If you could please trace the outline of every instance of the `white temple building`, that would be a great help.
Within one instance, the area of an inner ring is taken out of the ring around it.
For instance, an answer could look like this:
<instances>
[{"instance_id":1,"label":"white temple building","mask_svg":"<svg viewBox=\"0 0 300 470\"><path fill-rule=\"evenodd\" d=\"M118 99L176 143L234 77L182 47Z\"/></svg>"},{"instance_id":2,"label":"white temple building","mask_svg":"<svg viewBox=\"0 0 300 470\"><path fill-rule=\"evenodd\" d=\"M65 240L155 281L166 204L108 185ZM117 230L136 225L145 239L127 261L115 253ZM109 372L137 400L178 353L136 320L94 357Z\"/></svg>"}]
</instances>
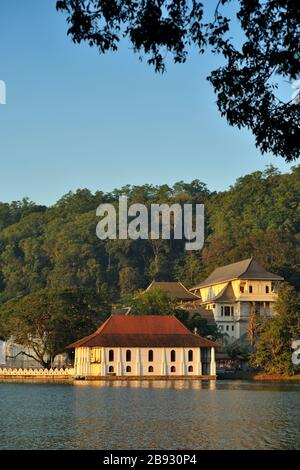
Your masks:
<instances>
[{"instance_id":1,"label":"white temple building","mask_svg":"<svg viewBox=\"0 0 300 470\"><path fill-rule=\"evenodd\" d=\"M76 342L67 347L75 350L75 375L90 378L96 378L112 376L121 377L153 378L182 377L191 376L199 378L215 378L216 374L215 349L218 345L215 343L190 332L175 316L149 315L134 316L130 315L111 315L100 327L95 333Z\"/></svg>"}]
</instances>

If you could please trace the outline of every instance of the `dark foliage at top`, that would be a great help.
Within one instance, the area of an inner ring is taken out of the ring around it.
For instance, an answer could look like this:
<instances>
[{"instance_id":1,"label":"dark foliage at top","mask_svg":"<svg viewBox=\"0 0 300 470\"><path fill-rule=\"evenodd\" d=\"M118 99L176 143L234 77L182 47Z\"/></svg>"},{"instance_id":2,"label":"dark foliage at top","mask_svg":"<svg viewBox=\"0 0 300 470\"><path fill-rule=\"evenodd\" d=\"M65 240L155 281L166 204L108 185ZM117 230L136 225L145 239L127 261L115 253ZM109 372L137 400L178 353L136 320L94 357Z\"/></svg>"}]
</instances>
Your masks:
<instances>
[{"instance_id":1,"label":"dark foliage at top","mask_svg":"<svg viewBox=\"0 0 300 470\"><path fill-rule=\"evenodd\" d=\"M255 136L256 144L263 153L269 151L290 161L299 157L300 147L300 98L283 103L277 96L277 79L291 81L300 77L300 10L299 3L292 0L235 0L217 0L215 12L211 21L206 20L204 4L196 0L58 0L56 8L66 14L69 25L68 33L76 44L86 40L89 45L97 47L100 53L117 50L120 39L125 36L133 46L134 51L147 56L149 64L153 65L157 72L165 72L165 58L168 52L173 56L175 63L183 63L187 59L189 47L194 46L201 54L209 47L213 53L221 54L225 60L225 64L212 72L208 79L212 84L217 95L217 105L222 115L226 117L230 125L249 128ZM240 36L244 39L238 41L232 30L232 18L223 12L225 6L231 3L236 4L237 10L235 17L241 29Z\"/></svg>"}]
</instances>

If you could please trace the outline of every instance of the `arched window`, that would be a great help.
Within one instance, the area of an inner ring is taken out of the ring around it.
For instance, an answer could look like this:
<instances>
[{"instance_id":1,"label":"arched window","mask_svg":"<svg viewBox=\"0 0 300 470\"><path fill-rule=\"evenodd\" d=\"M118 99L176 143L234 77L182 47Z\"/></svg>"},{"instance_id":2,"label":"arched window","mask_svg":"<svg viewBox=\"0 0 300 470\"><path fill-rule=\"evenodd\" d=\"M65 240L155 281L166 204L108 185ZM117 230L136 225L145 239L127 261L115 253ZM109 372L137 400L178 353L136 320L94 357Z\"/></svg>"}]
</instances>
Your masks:
<instances>
[{"instance_id":1,"label":"arched window","mask_svg":"<svg viewBox=\"0 0 300 470\"><path fill-rule=\"evenodd\" d=\"M189 362L193 361L193 350L189 350L188 353L188 360Z\"/></svg>"},{"instance_id":2,"label":"arched window","mask_svg":"<svg viewBox=\"0 0 300 470\"><path fill-rule=\"evenodd\" d=\"M126 350L126 362L130 362L131 360L131 351L130 350Z\"/></svg>"},{"instance_id":3,"label":"arched window","mask_svg":"<svg viewBox=\"0 0 300 470\"><path fill-rule=\"evenodd\" d=\"M176 355L175 350L171 350L171 362L175 362L176 360Z\"/></svg>"},{"instance_id":4,"label":"arched window","mask_svg":"<svg viewBox=\"0 0 300 470\"><path fill-rule=\"evenodd\" d=\"M109 366L109 372L112 373L114 372L114 367L113 366Z\"/></svg>"},{"instance_id":5,"label":"arched window","mask_svg":"<svg viewBox=\"0 0 300 470\"><path fill-rule=\"evenodd\" d=\"M153 362L153 350L149 350L148 353L148 362Z\"/></svg>"},{"instance_id":6,"label":"arched window","mask_svg":"<svg viewBox=\"0 0 300 470\"><path fill-rule=\"evenodd\" d=\"M153 372L153 366L149 366L148 368L148 372Z\"/></svg>"},{"instance_id":7,"label":"arched window","mask_svg":"<svg viewBox=\"0 0 300 470\"><path fill-rule=\"evenodd\" d=\"M113 350L109 350L109 362L113 362L114 360L114 351Z\"/></svg>"},{"instance_id":8,"label":"arched window","mask_svg":"<svg viewBox=\"0 0 300 470\"><path fill-rule=\"evenodd\" d=\"M193 366L190 365L188 368L188 372L193 372Z\"/></svg>"},{"instance_id":9,"label":"arched window","mask_svg":"<svg viewBox=\"0 0 300 470\"><path fill-rule=\"evenodd\" d=\"M176 371L176 370L175 366L171 366L171 373L177 372Z\"/></svg>"},{"instance_id":10,"label":"arched window","mask_svg":"<svg viewBox=\"0 0 300 470\"><path fill-rule=\"evenodd\" d=\"M126 366L126 372L131 372L131 366Z\"/></svg>"}]
</instances>

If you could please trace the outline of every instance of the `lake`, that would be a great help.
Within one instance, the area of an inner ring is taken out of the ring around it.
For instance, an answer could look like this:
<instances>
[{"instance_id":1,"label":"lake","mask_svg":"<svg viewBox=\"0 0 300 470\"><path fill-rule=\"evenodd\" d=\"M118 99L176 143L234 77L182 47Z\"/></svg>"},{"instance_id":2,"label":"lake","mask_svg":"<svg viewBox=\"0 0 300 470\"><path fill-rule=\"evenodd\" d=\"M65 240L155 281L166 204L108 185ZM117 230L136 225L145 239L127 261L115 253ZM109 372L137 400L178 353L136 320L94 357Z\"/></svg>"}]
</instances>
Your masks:
<instances>
[{"instance_id":1,"label":"lake","mask_svg":"<svg viewBox=\"0 0 300 470\"><path fill-rule=\"evenodd\" d=\"M179 381L94 382L56 383L32 383L0 382L0 449L162 449L166 450L183 449L300 449L300 383L226 381L202 383L198 381Z\"/></svg>"}]
</instances>

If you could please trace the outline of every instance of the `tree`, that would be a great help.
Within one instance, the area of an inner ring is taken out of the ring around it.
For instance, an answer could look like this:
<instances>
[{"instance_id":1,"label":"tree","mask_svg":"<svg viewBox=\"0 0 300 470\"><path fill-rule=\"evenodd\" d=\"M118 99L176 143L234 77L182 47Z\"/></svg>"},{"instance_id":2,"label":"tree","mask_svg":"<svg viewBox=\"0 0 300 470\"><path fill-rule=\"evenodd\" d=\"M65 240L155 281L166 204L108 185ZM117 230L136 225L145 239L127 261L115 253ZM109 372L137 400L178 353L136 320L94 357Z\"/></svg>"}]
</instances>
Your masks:
<instances>
[{"instance_id":1,"label":"tree","mask_svg":"<svg viewBox=\"0 0 300 470\"><path fill-rule=\"evenodd\" d=\"M202 258L200 252L186 252L180 257L178 257L174 264L174 270L176 274L177 279L182 282L185 286L191 287L197 284L203 278L205 274L205 270L203 264Z\"/></svg>"},{"instance_id":2,"label":"tree","mask_svg":"<svg viewBox=\"0 0 300 470\"><path fill-rule=\"evenodd\" d=\"M134 292L140 287L140 275L137 269L130 267L125 267L120 270L119 276L120 290L121 297L122 296L131 294Z\"/></svg>"},{"instance_id":3,"label":"tree","mask_svg":"<svg viewBox=\"0 0 300 470\"><path fill-rule=\"evenodd\" d=\"M140 291L136 293L130 298L127 301L131 308L131 313L135 315L175 315L179 311L178 306L178 300L166 292L159 288L155 288L148 291Z\"/></svg>"},{"instance_id":4,"label":"tree","mask_svg":"<svg viewBox=\"0 0 300 470\"><path fill-rule=\"evenodd\" d=\"M240 177L228 191L212 194L206 206L206 216L208 220L209 229L202 255L206 274L208 274L217 267L252 256L267 269L281 275L294 284L299 290L300 286L300 240L299 236L300 226L300 166L294 166L289 174L278 174L278 169L269 166L264 172L259 171Z\"/></svg>"},{"instance_id":5,"label":"tree","mask_svg":"<svg viewBox=\"0 0 300 470\"><path fill-rule=\"evenodd\" d=\"M267 269L281 275L300 290L300 166L294 166L289 173L281 174L273 167L238 178L235 184L224 192L209 192L203 183L195 180L190 183L179 182L170 187L165 185L155 185L128 186L106 193L98 191L92 195L86 190L69 193L53 206L40 208L25 200L0 205L0 304L18 296L23 296L45 288L62 289L70 287L85 287L108 296L116 304L128 289L146 288L152 280L171 281L181 280L188 287L198 284L217 267L252 256ZM113 202L124 192L129 196L128 204L141 200L148 206L153 203L205 203L205 248L200 252L186 252L183 241L174 239L171 232L171 240L99 240L94 233L98 220L94 211L100 201ZM130 266L139 275L138 284L126 282L122 290L123 275Z\"/></svg>"},{"instance_id":6,"label":"tree","mask_svg":"<svg viewBox=\"0 0 300 470\"><path fill-rule=\"evenodd\" d=\"M261 323L255 302L251 302L250 305L250 313L247 330L247 334L250 345L252 349L253 350L259 334Z\"/></svg>"},{"instance_id":7,"label":"tree","mask_svg":"<svg viewBox=\"0 0 300 470\"><path fill-rule=\"evenodd\" d=\"M265 320L260 329L260 335L256 343L256 349L251 358L251 363L256 366L261 367L266 373L273 373L286 374L290 375L300 371L299 366L294 366L292 362L292 348L291 350L292 341L300 337L300 293L295 290L292 286L286 283L281 286L278 292L279 296L275 306L277 314L272 318Z\"/></svg>"},{"instance_id":8,"label":"tree","mask_svg":"<svg viewBox=\"0 0 300 470\"><path fill-rule=\"evenodd\" d=\"M246 344L239 340L231 341L226 341L226 338L224 338L224 346L223 348L225 352L231 360L241 359L245 361L249 360L249 349L247 345L248 344Z\"/></svg>"},{"instance_id":9,"label":"tree","mask_svg":"<svg viewBox=\"0 0 300 470\"><path fill-rule=\"evenodd\" d=\"M131 310L130 313L134 315L174 315L192 332L197 331L197 334L204 336L211 336L214 340L221 336L216 325L209 325L207 321L198 313L190 314L190 312L185 310L180 307L176 298L159 288L155 288L148 291L142 291L138 292L131 297L127 298L127 304L131 306Z\"/></svg>"},{"instance_id":10,"label":"tree","mask_svg":"<svg viewBox=\"0 0 300 470\"><path fill-rule=\"evenodd\" d=\"M93 332L96 327L107 318L110 312L110 307L104 297L96 294L92 290L80 288L70 288L66 289L44 289L18 299L11 300L1 305L0 310L0 334L6 338L13 337L17 343L33 351L32 353L22 353L33 358L44 367L50 368L55 357L64 351L67 345L76 340Z\"/></svg>"},{"instance_id":11,"label":"tree","mask_svg":"<svg viewBox=\"0 0 300 470\"><path fill-rule=\"evenodd\" d=\"M211 339L216 340L222 336L219 332L218 328L216 324L209 324L206 319L201 316L201 313L197 313L191 314L190 312L182 310L178 310L176 316L191 332L199 334L200 336L213 338Z\"/></svg>"},{"instance_id":12,"label":"tree","mask_svg":"<svg viewBox=\"0 0 300 470\"><path fill-rule=\"evenodd\" d=\"M298 97L286 102L276 97L277 82L281 80L295 81L300 75L300 9L298 3L293 0L236 0L236 15L233 9L223 10L232 2L228 0L216 0L216 7L211 21L206 20L203 3L197 0L58 0L55 7L67 15L68 33L76 44L85 41L91 46L97 47L100 53L117 50L120 39L125 36L132 45L134 51L147 56L149 64L153 65L157 72L165 72L165 57L169 52L176 64L185 62L191 45L195 46L199 53L203 53L209 46L214 54L222 54L225 64L212 72L208 79L212 84L217 95L217 106L230 125L249 128L255 136L256 144L263 153L269 151L290 161L299 157L300 123L300 109ZM239 37L236 31L236 22L240 28Z\"/></svg>"}]
</instances>

